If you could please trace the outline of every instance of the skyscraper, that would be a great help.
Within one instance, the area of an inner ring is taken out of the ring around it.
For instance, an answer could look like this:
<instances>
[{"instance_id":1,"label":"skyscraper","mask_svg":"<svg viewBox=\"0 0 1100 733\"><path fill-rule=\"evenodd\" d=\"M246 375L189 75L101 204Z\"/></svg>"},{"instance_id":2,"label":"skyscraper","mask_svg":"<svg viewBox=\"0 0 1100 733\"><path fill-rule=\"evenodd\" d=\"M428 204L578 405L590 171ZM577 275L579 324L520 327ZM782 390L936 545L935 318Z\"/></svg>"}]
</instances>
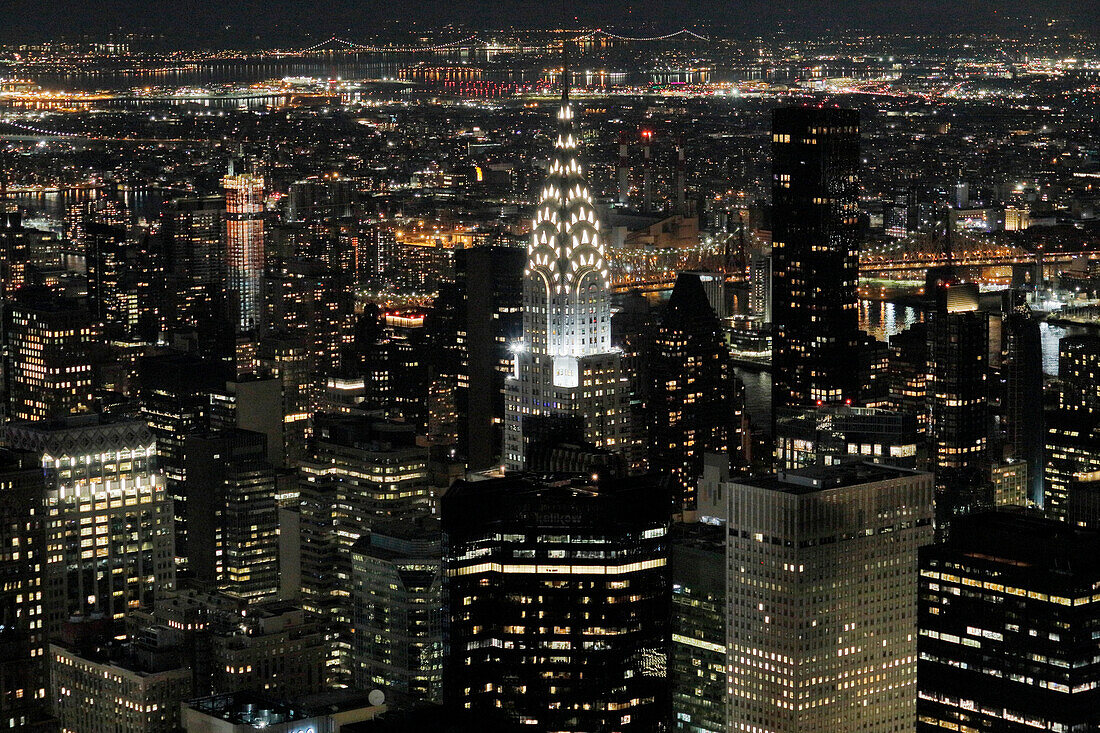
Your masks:
<instances>
[{"instance_id":1,"label":"skyscraper","mask_svg":"<svg viewBox=\"0 0 1100 733\"><path fill-rule=\"evenodd\" d=\"M988 317L978 310L977 285L951 283L938 286L936 307L928 317L928 365L927 398L930 409L932 461L937 481L936 510L937 536L946 536L953 517L992 505L992 491L989 479L988 441L989 425L987 373L988 369Z\"/></svg>"},{"instance_id":2,"label":"skyscraper","mask_svg":"<svg viewBox=\"0 0 1100 733\"><path fill-rule=\"evenodd\" d=\"M99 340L99 330L84 305L77 300L61 298L42 285L28 284L21 288L5 312L5 377L8 394L8 414L12 419L21 420L51 419L87 411L91 407L93 375L93 351Z\"/></svg>"},{"instance_id":3,"label":"skyscraper","mask_svg":"<svg viewBox=\"0 0 1100 733\"><path fill-rule=\"evenodd\" d=\"M621 450L627 435L626 414L627 384L622 375L620 354L611 345L610 274L605 255L603 235L577 153L579 136L568 94L569 74L566 70L549 173L542 189L530 239L524 276L523 313L523 341L515 347L514 373L506 380L506 411L503 462L509 469L523 469L531 440L524 426L528 415L575 416L581 418L581 435L575 437L609 450Z\"/></svg>"},{"instance_id":4,"label":"skyscraper","mask_svg":"<svg viewBox=\"0 0 1100 733\"><path fill-rule=\"evenodd\" d=\"M425 515L412 520L404 519L377 523L351 550L352 674L354 685L360 689L382 689L394 703L409 701L438 703L442 701L444 604L440 524L437 518Z\"/></svg>"},{"instance_id":5,"label":"skyscraper","mask_svg":"<svg viewBox=\"0 0 1100 733\"><path fill-rule=\"evenodd\" d=\"M9 447L35 452L45 479L45 515L47 554L42 564L44 621L47 633L56 633L71 616L100 614L109 620L119 620L136 607L151 604L160 594L173 589L175 581L171 504L155 464L154 438L145 422L136 420L100 421L95 415L86 415L53 422L15 422L5 427L4 438Z\"/></svg>"},{"instance_id":6,"label":"skyscraper","mask_svg":"<svg viewBox=\"0 0 1100 733\"><path fill-rule=\"evenodd\" d=\"M852 368L852 358L861 344L857 306L859 240L858 220L859 114L855 110L815 107L777 108L773 114L772 137L773 172L772 297L773 342L773 408L857 401L859 396L858 370Z\"/></svg>"},{"instance_id":7,"label":"skyscraper","mask_svg":"<svg viewBox=\"0 0 1100 733\"><path fill-rule=\"evenodd\" d=\"M1096 637L1100 624L1100 604L1095 593L1100 584L1100 535L1016 510L959 518L947 542L925 547L920 552L917 730L923 732L950 730L996 731L1007 733L1030 731L1092 731L1100 727L1100 663L1096 654Z\"/></svg>"},{"instance_id":8,"label":"skyscraper","mask_svg":"<svg viewBox=\"0 0 1100 733\"><path fill-rule=\"evenodd\" d=\"M441 499L445 568L450 617L449 652L445 668L445 701L453 710L485 714L503 712L523 727L548 731L653 731L663 719L664 658L667 645L669 495L656 477L586 480L541 480L535 477L514 475L490 480L456 482Z\"/></svg>"},{"instance_id":9,"label":"skyscraper","mask_svg":"<svg viewBox=\"0 0 1100 733\"><path fill-rule=\"evenodd\" d=\"M1039 321L1033 317L1020 291L1008 291L1002 322L1001 351L1001 374L1003 386L1003 421L1005 432L1005 457L1026 464L1028 488L1027 498L1036 503L1041 503L1043 491L1043 448L1045 435L1043 393L1042 348Z\"/></svg>"},{"instance_id":10,"label":"skyscraper","mask_svg":"<svg viewBox=\"0 0 1100 733\"><path fill-rule=\"evenodd\" d=\"M266 438L261 434L243 429L187 436L183 443L184 492L188 546L188 566L194 578L229 595L254 601L274 597L278 591L278 525L275 471L267 459Z\"/></svg>"},{"instance_id":11,"label":"skyscraper","mask_svg":"<svg viewBox=\"0 0 1100 733\"><path fill-rule=\"evenodd\" d=\"M916 682L916 565L918 548L931 540L933 476L915 471L865 463L780 472L777 476L727 484L724 489L728 507L727 575L729 730L804 733L823 731L857 731L886 733L913 728Z\"/></svg>"},{"instance_id":12,"label":"skyscraper","mask_svg":"<svg viewBox=\"0 0 1100 733\"><path fill-rule=\"evenodd\" d=\"M672 592L671 637L668 671L674 729L699 733L724 733L728 731L727 678L726 527L700 523L677 523L672 525L670 536L670 557Z\"/></svg>"},{"instance_id":13,"label":"skyscraper","mask_svg":"<svg viewBox=\"0 0 1100 733\"><path fill-rule=\"evenodd\" d=\"M1063 337L1059 342L1059 377L1061 384L1058 396L1058 404L1047 419L1043 475L1044 483L1043 507L1050 516L1065 519L1073 502L1071 493L1078 482L1075 477L1100 470L1100 337L1093 335Z\"/></svg>"},{"instance_id":14,"label":"skyscraper","mask_svg":"<svg viewBox=\"0 0 1100 733\"><path fill-rule=\"evenodd\" d=\"M680 273L669 300L664 318L657 331L649 367L652 383L650 391L649 461L655 471L671 475L677 491L677 501L684 510L695 507L695 485L702 472L704 453L726 453L735 464L743 464L743 441L744 388L733 372L728 349L722 339L721 327L697 273Z\"/></svg>"},{"instance_id":15,"label":"skyscraper","mask_svg":"<svg viewBox=\"0 0 1100 733\"><path fill-rule=\"evenodd\" d=\"M44 586L41 567L45 560L45 484L37 455L29 452L2 450L0 454L0 545L5 549L0 556L0 576L4 585L0 597L0 728L25 729L47 715L46 692L47 679L44 653L46 636L43 620Z\"/></svg>"},{"instance_id":16,"label":"skyscraper","mask_svg":"<svg viewBox=\"0 0 1100 733\"><path fill-rule=\"evenodd\" d=\"M481 470L493 465L502 448L505 411L504 386L506 374L511 373L514 356L506 347L522 337L523 272L527 255L522 248L483 245L455 251L455 280L443 286L430 322L439 344L436 361L440 378L447 380L447 388L453 390L453 403L457 418L458 450L471 470Z\"/></svg>"},{"instance_id":17,"label":"skyscraper","mask_svg":"<svg viewBox=\"0 0 1100 733\"><path fill-rule=\"evenodd\" d=\"M262 313L263 299L262 295L264 262L264 177L249 173L235 174L231 172L221 180L226 198L226 233L228 289L235 300L235 320L238 332L248 332L259 327Z\"/></svg>"}]
</instances>

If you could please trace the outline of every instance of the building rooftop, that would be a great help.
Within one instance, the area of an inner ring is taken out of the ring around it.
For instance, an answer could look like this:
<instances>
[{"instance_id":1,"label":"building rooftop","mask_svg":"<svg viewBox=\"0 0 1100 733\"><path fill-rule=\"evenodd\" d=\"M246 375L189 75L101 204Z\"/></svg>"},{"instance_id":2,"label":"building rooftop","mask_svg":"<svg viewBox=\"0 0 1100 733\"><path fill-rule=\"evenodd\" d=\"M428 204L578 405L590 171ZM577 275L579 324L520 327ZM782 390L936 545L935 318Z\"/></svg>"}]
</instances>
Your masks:
<instances>
[{"instance_id":1,"label":"building rooftop","mask_svg":"<svg viewBox=\"0 0 1100 733\"><path fill-rule=\"evenodd\" d=\"M744 485L753 486L789 493L800 494L913 476L922 475L920 471L881 464L861 461L856 462L836 464L829 466L813 466L797 469L781 471L773 475L736 482Z\"/></svg>"}]
</instances>

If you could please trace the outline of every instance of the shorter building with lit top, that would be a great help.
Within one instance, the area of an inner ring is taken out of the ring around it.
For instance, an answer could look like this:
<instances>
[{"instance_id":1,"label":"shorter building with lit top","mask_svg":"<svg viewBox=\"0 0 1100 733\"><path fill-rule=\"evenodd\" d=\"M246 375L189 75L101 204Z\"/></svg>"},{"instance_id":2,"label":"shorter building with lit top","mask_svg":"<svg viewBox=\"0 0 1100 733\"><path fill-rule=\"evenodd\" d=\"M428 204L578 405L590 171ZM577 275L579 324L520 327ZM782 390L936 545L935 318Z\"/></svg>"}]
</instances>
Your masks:
<instances>
[{"instance_id":1,"label":"shorter building with lit top","mask_svg":"<svg viewBox=\"0 0 1100 733\"><path fill-rule=\"evenodd\" d=\"M915 712L917 551L932 539L933 475L877 464L859 463L782 472L771 477L724 484L728 512L727 591L728 731L795 733L854 731L885 733L912 729Z\"/></svg>"},{"instance_id":2,"label":"shorter building with lit top","mask_svg":"<svg viewBox=\"0 0 1100 733\"><path fill-rule=\"evenodd\" d=\"M965 730L1010 733L1029 731L1092 731L1100 728L1100 662L1096 640L1100 630L1100 535L1020 510L980 514L958 519L948 542L921 548L920 559L917 731Z\"/></svg>"},{"instance_id":3,"label":"shorter building with lit top","mask_svg":"<svg viewBox=\"0 0 1100 733\"><path fill-rule=\"evenodd\" d=\"M92 648L81 648L58 642L49 644L52 700L62 733L160 733L179 729L180 703L192 695L192 672L173 655L166 655L154 649L140 649L127 645L98 645Z\"/></svg>"},{"instance_id":4,"label":"shorter building with lit top","mask_svg":"<svg viewBox=\"0 0 1100 733\"><path fill-rule=\"evenodd\" d=\"M370 720L387 709L381 693L334 692L293 700L289 700L247 693L221 695L190 700L182 705L181 728L188 733L253 733L259 729L269 733L339 733L346 726Z\"/></svg>"},{"instance_id":5,"label":"shorter building with lit top","mask_svg":"<svg viewBox=\"0 0 1100 733\"><path fill-rule=\"evenodd\" d=\"M915 469L924 451L915 415L878 408L863 408L844 406L824 406L820 408L800 410L788 408L777 410L775 436L777 465L787 470L816 465L828 466L855 459Z\"/></svg>"},{"instance_id":6,"label":"shorter building with lit top","mask_svg":"<svg viewBox=\"0 0 1100 733\"><path fill-rule=\"evenodd\" d=\"M531 475L509 475L502 478L456 482L442 498L441 507L450 626L444 690L445 702L454 711L485 715L503 714L522 726L545 731L653 731L664 722L668 603L668 520L672 506L670 491L654 476L613 479L542 478Z\"/></svg>"}]
</instances>

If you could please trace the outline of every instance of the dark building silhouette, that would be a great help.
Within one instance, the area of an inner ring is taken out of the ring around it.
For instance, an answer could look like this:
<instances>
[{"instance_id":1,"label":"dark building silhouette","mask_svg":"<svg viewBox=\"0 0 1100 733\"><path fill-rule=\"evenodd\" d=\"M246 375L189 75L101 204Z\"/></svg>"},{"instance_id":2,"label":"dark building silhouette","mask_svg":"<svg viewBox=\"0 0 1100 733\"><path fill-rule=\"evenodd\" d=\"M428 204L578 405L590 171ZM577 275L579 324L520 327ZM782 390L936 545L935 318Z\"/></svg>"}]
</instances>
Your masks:
<instances>
[{"instance_id":1,"label":"dark building silhouette","mask_svg":"<svg viewBox=\"0 0 1100 733\"><path fill-rule=\"evenodd\" d=\"M677 523L672 526L670 536L670 560L672 589L671 642L668 669L672 711L671 719L675 730L696 731L728 731L727 678L726 527L700 523Z\"/></svg>"},{"instance_id":2,"label":"dark building silhouette","mask_svg":"<svg viewBox=\"0 0 1100 733\"><path fill-rule=\"evenodd\" d=\"M1041 504L1043 492L1043 449L1045 433L1044 421L1042 351L1039 323L1023 300L1013 296L1021 291L1010 291L1011 302L1006 303L1006 311L1002 319L1001 375L1003 384L1003 424L1005 432L1005 457L1026 462L1028 474L1028 499Z\"/></svg>"},{"instance_id":3,"label":"dark building silhouette","mask_svg":"<svg viewBox=\"0 0 1100 733\"><path fill-rule=\"evenodd\" d=\"M968 730L1010 733L1036 730L1091 731L1100 726L1100 661L1096 654L1096 637L1100 624L1100 606L1094 598L1100 584L1100 535L1018 510L956 518L947 543L926 546L920 550L917 731Z\"/></svg>"},{"instance_id":4,"label":"dark building silhouette","mask_svg":"<svg viewBox=\"0 0 1100 733\"><path fill-rule=\"evenodd\" d=\"M857 306L859 239L858 195L859 143L859 116L856 110L813 107L775 109L772 122L773 190L773 408L857 401L860 393L859 372L853 362L861 342Z\"/></svg>"},{"instance_id":5,"label":"dark building silhouette","mask_svg":"<svg viewBox=\"0 0 1100 733\"><path fill-rule=\"evenodd\" d=\"M449 654L445 666L445 703L456 710L501 712L534 730L655 730L664 720L664 661L668 640L668 539L669 493L655 476L600 480L538 477L526 475L455 483L441 499L445 568L449 606Z\"/></svg>"},{"instance_id":6,"label":"dark building silhouette","mask_svg":"<svg viewBox=\"0 0 1100 733\"><path fill-rule=\"evenodd\" d=\"M931 437L932 461L936 477L936 519L937 537L946 536L954 517L992 506L988 451L989 423L987 371L988 367L988 317L977 309L977 285L950 284L940 287L935 310L928 315L928 377L927 390L931 419Z\"/></svg>"},{"instance_id":7,"label":"dark building silhouette","mask_svg":"<svg viewBox=\"0 0 1100 733\"><path fill-rule=\"evenodd\" d=\"M192 576L209 588L252 601L275 597L279 587L278 546L278 525L275 470L267 459L267 442L264 434L243 430L229 430L188 436L183 442L183 463L185 478L182 486L189 552L188 563Z\"/></svg>"},{"instance_id":8,"label":"dark building silhouette","mask_svg":"<svg viewBox=\"0 0 1100 733\"><path fill-rule=\"evenodd\" d=\"M522 282L525 254L522 248L484 245L455 251L455 274L453 283L444 284L431 319L438 348L435 357L440 379L445 381L443 388L450 392L455 416L456 449L471 470L483 470L497 462L503 440L504 400L504 377L511 370L513 357L508 347L522 337Z\"/></svg>"},{"instance_id":9,"label":"dark building silhouette","mask_svg":"<svg viewBox=\"0 0 1100 733\"><path fill-rule=\"evenodd\" d=\"M928 434L930 418L927 401L928 328L926 323L915 323L903 331L890 337L889 342L890 352L888 366L889 400L891 405L895 410L913 415L916 419L916 428L921 435Z\"/></svg>"},{"instance_id":10,"label":"dark building silhouette","mask_svg":"<svg viewBox=\"0 0 1100 733\"><path fill-rule=\"evenodd\" d=\"M45 503L46 485L38 455L27 451L2 450L0 454L0 544L4 549L0 556L0 579L3 585L0 596L0 726L24 730L46 717L47 701L44 693L47 683L45 648L46 632L43 623L43 575L41 569L45 561Z\"/></svg>"},{"instance_id":11,"label":"dark building silhouette","mask_svg":"<svg viewBox=\"0 0 1100 733\"><path fill-rule=\"evenodd\" d=\"M652 470L672 477L680 506L687 510L695 508L695 485L702 472L704 453L728 453L735 464L743 464L744 387L733 373L728 349L722 339L721 327L698 275L693 273L681 273L669 299L666 312L657 331L648 367L651 378L649 440L648 453Z\"/></svg>"},{"instance_id":12,"label":"dark building silhouette","mask_svg":"<svg viewBox=\"0 0 1100 733\"><path fill-rule=\"evenodd\" d=\"M172 500L174 517L175 553L181 571L187 572L188 544L188 494L185 489L186 475L184 445L188 436L211 430L213 411L213 395L224 392L226 382L232 378L232 368L228 363L181 352L170 353L142 358L139 362L139 414L148 425L156 440L157 464L164 474L165 487Z\"/></svg>"}]
</instances>

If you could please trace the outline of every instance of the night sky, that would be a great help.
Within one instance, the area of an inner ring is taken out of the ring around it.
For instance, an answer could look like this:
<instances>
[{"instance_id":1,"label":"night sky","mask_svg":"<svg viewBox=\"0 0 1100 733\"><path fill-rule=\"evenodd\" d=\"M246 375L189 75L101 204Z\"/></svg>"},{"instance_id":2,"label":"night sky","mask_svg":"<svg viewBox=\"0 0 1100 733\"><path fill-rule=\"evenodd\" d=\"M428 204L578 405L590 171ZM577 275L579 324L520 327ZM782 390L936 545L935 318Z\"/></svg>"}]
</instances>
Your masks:
<instances>
[{"instance_id":1,"label":"night sky","mask_svg":"<svg viewBox=\"0 0 1100 733\"><path fill-rule=\"evenodd\" d=\"M925 31L1005 30L1019 27L1020 16L1068 21L1071 27L1095 34L1100 28L1100 0L963 0L959 2L933 2L926 0L743 0L613 0L576 2L516 0L324 0L317 2L289 0L1 0L0 5L0 42L28 42L55 39L101 38L113 32L163 35L167 44L256 47L323 38L336 33L355 39L384 33L396 21L434 27L454 22L477 27L534 26L606 26L624 29L675 28L695 22L724 33L772 34L778 27L803 37L826 30Z\"/></svg>"}]
</instances>

